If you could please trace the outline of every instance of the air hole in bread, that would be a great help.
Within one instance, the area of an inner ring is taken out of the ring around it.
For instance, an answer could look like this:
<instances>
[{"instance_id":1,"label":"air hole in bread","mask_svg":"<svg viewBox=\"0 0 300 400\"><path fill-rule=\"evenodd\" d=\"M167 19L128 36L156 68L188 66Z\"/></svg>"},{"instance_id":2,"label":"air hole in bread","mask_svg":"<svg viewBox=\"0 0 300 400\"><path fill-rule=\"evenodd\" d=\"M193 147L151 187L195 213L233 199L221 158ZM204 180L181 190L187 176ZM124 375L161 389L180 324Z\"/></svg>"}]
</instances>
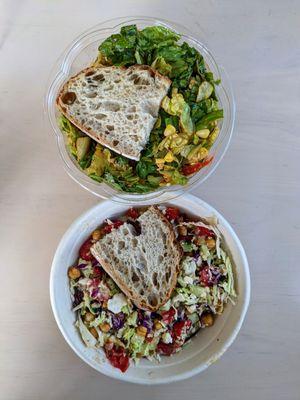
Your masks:
<instances>
[{"instance_id":1,"label":"air hole in bread","mask_svg":"<svg viewBox=\"0 0 300 400\"><path fill-rule=\"evenodd\" d=\"M118 103L110 102L105 102L102 104L102 108L106 110L107 111L109 111L116 112L120 110L120 105Z\"/></svg>"},{"instance_id":2,"label":"air hole in bread","mask_svg":"<svg viewBox=\"0 0 300 400\"><path fill-rule=\"evenodd\" d=\"M134 141L137 142L139 141L139 139L137 135L132 135L134 136L131 136Z\"/></svg>"},{"instance_id":3,"label":"air hole in bread","mask_svg":"<svg viewBox=\"0 0 300 400\"><path fill-rule=\"evenodd\" d=\"M158 303L158 300L156 296L155 295L151 295L148 297L148 301L149 303L152 307L156 307Z\"/></svg>"},{"instance_id":4,"label":"air hole in bread","mask_svg":"<svg viewBox=\"0 0 300 400\"><path fill-rule=\"evenodd\" d=\"M132 106L128 108L127 111L127 112L132 113L136 112L137 110L136 106Z\"/></svg>"},{"instance_id":5,"label":"air hole in bread","mask_svg":"<svg viewBox=\"0 0 300 400\"><path fill-rule=\"evenodd\" d=\"M113 140L113 145L116 146L120 143L119 142L118 140Z\"/></svg>"},{"instance_id":6,"label":"air hole in bread","mask_svg":"<svg viewBox=\"0 0 300 400\"><path fill-rule=\"evenodd\" d=\"M143 289L140 290L140 294L142 297L145 293Z\"/></svg>"},{"instance_id":7,"label":"air hole in bread","mask_svg":"<svg viewBox=\"0 0 300 400\"><path fill-rule=\"evenodd\" d=\"M107 115L100 113L98 114L97 115L96 113L95 118L99 120L106 119L107 117Z\"/></svg>"},{"instance_id":8,"label":"air hole in bread","mask_svg":"<svg viewBox=\"0 0 300 400\"><path fill-rule=\"evenodd\" d=\"M152 280L154 285L157 286L158 285L157 276L157 272L154 272L152 276Z\"/></svg>"},{"instance_id":9,"label":"air hole in bread","mask_svg":"<svg viewBox=\"0 0 300 400\"><path fill-rule=\"evenodd\" d=\"M127 114L126 117L128 120L133 120L134 116L131 114Z\"/></svg>"},{"instance_id":10,"label":"air hole in bread","mask_svg":"<svg viewBox=\"0 0 300 400\"><path fill-rule=\"evenodd\" d=\"M118 79L113 82L117 84L121 82L121 80L119 79Z\"/></svg>"},{"instance_id":11,"label":"air hole in bread","mask_svg":"<svg viewBox=\"0 0 300 400\"><path fill-rule=\"evenodd\" d=\"M140 279L138 275L134 272L133 272L131 276L131 278L134 283L139 282L139 278Z\"/></svg>"},{"instance_id":12,"label":"air hole in bread","mask_svg":"<svg viewBox=\"0 0 300 400\"><path fill-rule=\"evenodd\" d=\"M136 249L138 242L136 238L135 238L133 238L131 242L131 243L134 249L135 247Z\"/></svg>"},{"instance_id":13,"label":"air hole in bread","mask_svg":"<svg viewBox=\"0 0 300 400\"><path fill-rule=\"evenodd\" d=\"M134 80L139 77L138 76L137 74L132 74L132 72L130 72L129 75L130 76L129 80Z\"/></svg>"},{"instance_id":14,"label":"air hole in bread","mask_svg":"<svg viewBox=\"0 0 300 400\"><path fill-rule=\"evenodd\" d=\"M137 221L128 221L128 223L134 228L131 231L133 236L139 236L141 233L141 226L139 222Z\"/></svg>"},{"instance_id":15,"label":"air hole in bread","mask_svg":"<svg viewBox=\"0 0 300 400\"><path fill-rule=\"evenodd\" d=\"M113 131L114 130L114 126L110 125L107 125L106 127L109 131Z\"/></svg>"},{"instance_id":16,"label":"air hole in bread","mask_svg":"<svg viewBox=\"0 0 300 400\"><path fill-rule=\"evenodd\" d=\"M143 111L144 112L149 114L153 117L156 118L156 111L154 107L153 109L153 104L151 107L151 104L146 102L145 102L142 107Z\"/></svg>"},{"instance_id":17,"label":"air hole in bread","mask_svg":"<svg viewBox=\"0 0 300 400\"><path fill-rule=\"evenodd\" d=\"M98 95L97 94L96 92L92 92L90 93L86 93L86 97L90 98L94 98Z\"/></svg>"},{"instance_id":18,"label":"air hole in bread","mask_svg":"<svg viewBox=\"0 0 300 400\"><path fill-rule=\"evenodd\" d=\"M61 99L64 104L66 104L70 105L74 103L76 99L77 98L75 93L73 92L67 92L65 93L64 93Z\"/></svg>"},{"instance_id":19,"label":"air hole in bread","mask_svg":"<svg viewBox=\"0 0 300 400\"><path fill-rule=\"evenodd\" d=\"M104 88L103 87L103 91L112 91L114 89L113 85L110 85Z\"/></svg>"},{"instance_id":20,"label":"air hole in bread","mask_svg":"<svg viewBox=\"0 0 300 400\"><path fill-rule=\"evenodd\" d=\"M101 82L105 80L104 76L103 74L99 74L93 77L94 82L95 81Z\"/></svg>"},{"instance_id":21,"label":"air hole in bread","mask_svg":"<svg viewBox=\"0 0 300 400\"><path fill-rule=\"evenodd\" d=\"M163 256L159 255L158 260L159 263L162 263L163 260Z\"/></svg>"},{"instance_id":22,"label":"air hole in bread","mask_svg":"<svg viewBox=\"0 0 300 400\"><path fill-rule=\"evenodd\" d=\"M125 246L125 242L123 241L119 241L118 244L118 249L120 250L124 248Z\"/></svg>"}]
</instances>

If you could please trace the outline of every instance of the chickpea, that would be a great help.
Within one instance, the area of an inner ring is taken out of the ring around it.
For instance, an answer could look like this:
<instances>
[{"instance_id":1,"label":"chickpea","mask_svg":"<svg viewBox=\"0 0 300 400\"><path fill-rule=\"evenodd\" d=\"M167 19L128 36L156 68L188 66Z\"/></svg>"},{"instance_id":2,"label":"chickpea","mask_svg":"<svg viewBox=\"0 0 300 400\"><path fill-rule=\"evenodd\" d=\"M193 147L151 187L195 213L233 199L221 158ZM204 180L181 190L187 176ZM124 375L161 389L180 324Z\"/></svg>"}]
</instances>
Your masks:
<instances>
[{"instance_id":1,"label":"chickpea","mask_svg":"<svg viewBox=\"0 0 300 400\"><path fill-rule=\"evenodd\" d=\"M102 306L102 308L107 308L108 304L108 302L107 301L103 301Z\"/></svg>"},{"instance_id":2,"label":"chickpea","mask_svg":"<svg viewBox=\"0 0 300 400\"><path fill-rule=\"evenodd\" d=\"M70 279L76 279L80 277L81 275L81 273L79 269L75 267L70 267L68 270L68 275Z\"/></svg>"},{"instance_id":3,"label":"chickpea","mask_svg":"<svg viewBox=\"0 0 300 400\"><path fill-rule=\"evenodd\" d=\"M92 234L92 239L96 241L98 241L101 237L102 236L101 231L100 229L96 229Z\"/></svg>"},{"instance_id":4,"label":"chickpea","mask_svg":"<svg viewBox=\"0 0 300 400\"><path fill-rule=\"evenodd\" d=\"M208 248L210 250L214 248L215 248L216 244L215 239L213 238L207 238L206 243L206 245Z\"/></svg>"},{"instance_id":5,"label":"chickpea","mask_svg":"<svg viewBox=\"0 0 300 400\"><path fill-rule=\"evenodd\" d=\"M147 333L147 328L143 326L138 326L136 332L139 336L145 337Z\"/></svg>"},{"instance_id":6,"label":"chickpea","mask_svg":"<svg viewBox=\"0 0 300 400\"><path fill-rule=\"evenodd\" d=\"M159 330L163 327L161 323L158 321L157 320L154 324L154 326L155 330Z\"/></svg>"},{"instance_id":7,"label":"chickpea","mask_svg":"<svg viewBox=\"0 0 300 400\"><path fill-rule=\"evenodd\" d=\"M202 325L206 326L204 327L209 327L213 325L214 323L214 319L212 314L210 313L205 313L201 316L200 320Z\"/></svg>"},{"instance_id":8,"label":"chickpea","mask_svg":"<svg viewBox=\"0 0 300 400\"><path fill-rule=\"evenodd\" d=\"M98 339L98 334L97 330L93 327L89 329L90 333L97 339Z\"/></svg>"},{"instance_id":9,"label":"chickpea","mask_svg":"<svg viewBox=\"0 0 300 400\"><path fill-rule=\"evenodd\" d=\"M187 227L185 226L180 225L178 228L178 231L179 235L184 236L188 235L187 234Z\"/></svg>"},{"instance_id":10,"label":"chickpea","mask_svg":"<svg viewBox=\"0 0 300 400\"><path fill-rule=\"evenodd\" d=\"M84 315L84 321L86 322L90 322L94 320L95 318L95 317L92 313L88 312Z\"/></svg>"},{"instance_id":11,"label":"chickpea","mask_svg":"<svg viewBox=\"0 0 300 400\"><path fill-rule=\"evenodd\" d=\"M201 246L201 245L206 243L205 240L206 239L202 236L198 236L200 237L195 237L194 240L195 245L200 246Z\"/></svg>"},{"instance_id":12,"label":"chickpea","mask_svg":"<svg viewBox=\"0 0 300 400\"><path fill-rule=\"evenodd\" d=\"M110 329L110 325L107 323L105 322L99 325L101 331L105 333L107 333Z\"/></svg>"}]
</instances>

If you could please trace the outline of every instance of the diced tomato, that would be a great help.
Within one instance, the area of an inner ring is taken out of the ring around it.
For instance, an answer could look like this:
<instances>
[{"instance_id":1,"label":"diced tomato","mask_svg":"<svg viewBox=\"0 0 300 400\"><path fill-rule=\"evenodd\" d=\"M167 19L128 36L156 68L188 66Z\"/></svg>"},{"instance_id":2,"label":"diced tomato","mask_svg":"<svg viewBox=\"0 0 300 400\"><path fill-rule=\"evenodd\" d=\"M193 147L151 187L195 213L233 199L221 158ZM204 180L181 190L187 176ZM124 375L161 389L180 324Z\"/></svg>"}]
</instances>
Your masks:
<instances>
[{"instance_id":1,"label":"diced tomato","mask_svg":"<svg viewBox=\"0 0 300 400\"><path fill-rule=\"evenodd\" d=\"M79 251L79 256L86 261L90 261L94 260L94 258L90 251L90 249L93 244L93 243L92 239L89 239L84 242Z\"/></svg>"},{"instance_id":2,"label":"diced tomato","mask_svg":"<svg viewBox=\"0 0 300 400\"><path fill-rule=\"evenodd\" d=\"M123 225L124 222L120 220L118 220L114 221L112 224L108 224L106 225L101 229L103 229L103 233L106 234L111 232L113 230L111 229L116 229L122 225Z\"/></svg>"},{"instance_id":3,"label":"diced tomato","mask_svg":"<svg viewBox=\"0 0 300 400\"><path fill-rule=\"evenodd\" d=\"M162 311L161 313L162 319L164 323L169 324L172 322L173 322L175 315L176 312L174 308L172 307L171 306L170 310L166 311Z\"/></svg>"},{"instance_id":4,"label":"diced tomato","mask_svg":"<svg viewBox=\"0 0 300 400\"><path fill-rule=\"evenodd\" d=\"M173 327L172 334L174 340L180 339L183 334L186 334L191 325L191 322L188 318L187 320L183 320L175 323Z\"/></svg>"},{"instance_id":5,"label":"diced tomato","mask_svg":"<svg viewBox=\"0 0 300 400\"><path fill-rule=\"evenodd\" d=\"M121 347L117 347L116 345L112 345L114 346L110 349L108 345L105 349L106 356L107 358L110 362L113 367L120 369L123 373L128 369L129 365L129 358L124 348L120 346Z\"/></svg>"},{"instance_id":6,"label":"diced tomato","mask_svg":"<svg viewBox=\"0 0 300 400\"><path fill-rule=\"evenodd\" d=\"M180 214L179 209L172 207L167 207L165 213L166 218L170 221L176 220L179 216Z\"/></svg>"},{"instance_id":7,"label":"diced tomato","mask_svg":"<svg viewBox=\"0 0 300 400\"><path fill-rule=\"evenodd\" d=\"M205 286L212 286L218 283L221 277L221 274L219 270L215 267L211 266L212 267L206 266L204 268L200 270L200 282Z\"/></svg>"},{"instance_id":8,"label":"diced tomato","mask_svg":"<svg viewBox=\"0 0 300 400\"><path fill-rule=\"evenodd\" d=\"M159 354L162 354L166 356L169 356L174 353L177 347L173 344L172 343L168 344L161 342L159 342L157 346L157 350Z\"/></svg>"},{"instance_id":9,"label":"diced tomato","mask_svg":"<svg viewBox=\"0 0 300 400\"><path fill-rule=\"evenodd\" d=\"M195 234L198 236L207 236L205 237L209 236L213 237L215 236L214 232L207 228L201 226L197 226L195 229Z\"/></svg>"},{"instance_id":10,"label":"diced tomato","mask_svg":"<svg viewBox=\"0 0 300 400\"><path fill-rule=\"evenodd\" d=\"M184 176L185 174L185 176L193 174L209 164L210 164L213 159L213 157L211 157L206 160L202 162L200 162L193 164L188 164L183 166L181 171Z\"/></svg>"},{"instance_id":11,"label":"diced tomato","mask_svg":"<svg viewBox=\"0 0 300 400\"><path fill-rule=\"evenodd\" d=\"M130 208L128 211L127 209L126 216L135 220L136 219L139 217L139 213L138 210L134 209L135 208Z\"/></svg>"},{"instance_id":12,"label":"diced tomato","mask_svg":"<svg viewBox=\"0 0 300 400\"><path fill-rule=\"evenodd\" d=\"M93 275L92 273L93 278L101 278L103 274L103 269L99 266L97 265L93 267Z\"/></svg>"},{"instance_id":13,"label":"diced tomato","mask_svg":"<svg viewBox=\"0 0 300 400\"><path fill-rule=\"evenodd\" d=\"M153 339L153 336L148 335L145 337L145 341L149 343L151 343Z\"/></svg>"}]
</instances>

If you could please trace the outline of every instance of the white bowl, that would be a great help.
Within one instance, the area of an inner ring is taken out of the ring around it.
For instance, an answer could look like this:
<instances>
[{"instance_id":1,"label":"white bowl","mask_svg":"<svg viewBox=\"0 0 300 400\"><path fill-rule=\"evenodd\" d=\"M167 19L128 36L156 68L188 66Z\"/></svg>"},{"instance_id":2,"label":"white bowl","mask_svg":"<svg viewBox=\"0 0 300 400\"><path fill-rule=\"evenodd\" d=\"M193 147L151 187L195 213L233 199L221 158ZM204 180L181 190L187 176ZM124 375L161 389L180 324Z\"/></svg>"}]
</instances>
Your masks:
<instances>
[{"instance_id":1,"label":"white bowl","mask_svg":"<svg viewBox=\"0 0 300 400\"><path fill-rule=\"evenodd\" d=\"M74 325L75 316L71 309L71 303L67 273L68 267L74 263L77 257L79 248L82 243L99 224L106 218L121 214L128 209L128 205L120 204L110 201L103 202L95 206L79 217L70 227L64 235L58 247L52 263L50 282L50 293L52 309L57 323L65 339L78 356L98 371L111 377L140 384L153 384L174 382L190 377L202 371L217 360L228 348L232 344L240 329L248 307L250 295L250 279L247 259L243 248L237 236L228 222L211 206L194 196L187 194L177 199L173 200L168 203L179 207L189 213L205 217L215 215L219 221L219 228L231 253L235 269L236 287L238 294L235 307L228 303L222 315L217 317L214 325L208 329L201 330L182 351L170 357L162 357L162 361L158 364L143 360L136 366L132 365L125 374L112 367L106 359L102 350L89 349L85 347Z\"/></svg>"}]
</instances>

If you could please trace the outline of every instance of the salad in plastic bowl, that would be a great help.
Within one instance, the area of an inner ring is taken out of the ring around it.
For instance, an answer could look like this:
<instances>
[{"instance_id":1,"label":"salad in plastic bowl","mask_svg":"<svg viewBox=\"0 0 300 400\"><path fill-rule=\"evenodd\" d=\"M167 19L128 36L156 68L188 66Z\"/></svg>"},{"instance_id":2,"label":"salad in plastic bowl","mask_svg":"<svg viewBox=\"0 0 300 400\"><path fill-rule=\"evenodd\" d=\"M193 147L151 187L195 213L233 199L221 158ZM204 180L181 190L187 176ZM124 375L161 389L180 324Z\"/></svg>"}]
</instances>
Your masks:
<instances>
[{"instance_id":1,"label":"salad in plastic bowl","mask_svg":"<svg viewBox=\"0 0 300 400\"><path fill-rule=\"evenodd\" d=\"M61 72L56 74L47 95L46 106L51 123L57 135L59 148L68 171L72 177L85 187L102 197L111 197L123 201L141 201L156 197L165 200L174 197L204 180L213 171L220 161L229 143L233 127L234 117L234 103L224 70L222 75L213 58L205 46L190 36L184 28L170 23L149 18L124 21L109 29L105 29L109 22L99 25L78 39L68 50L59 66ZM131 160L96 142L78 128L67 118L59 114L55 108L55 99L63 83L71 76L91 64L95 66L116 66L127 67L144 63L170 79L172 83L168 94L162 101L156 122L139 160ZM87 54L91 57L88 61Z\"/></svg>"},{"instance_id":2,"label":"salad in plastic bowl","mask_svg":"<svg viewBox=\"0 0 300 400\"><path fill-rule=\"evenodd\" d=\"M177 239L184 250L176 286L168 302L155 312L138 309L128 300L109 276L91 256L90 249L91 243L126 221L136 218L136 212L140 212L138 207L128 212L128 206L110 202L100 204L90 210L76 221L66 233L59 246L53 261L50 286L51 302L56 320L65 338L77 354L98 371L119 379L140 383L162 383L183 379L203 370L220 357L233 341L241 326L249 303L250 284L247 260L240 242L230 226L221 215L205 203L190 195L185 195L178 201L174 200L164 208L178 234ZM218 220L218 225L204 226L199 220L200 216L208 220L212 217ZM178 214L177 209L191 218Z\"/></svg>"}]
</instances>

